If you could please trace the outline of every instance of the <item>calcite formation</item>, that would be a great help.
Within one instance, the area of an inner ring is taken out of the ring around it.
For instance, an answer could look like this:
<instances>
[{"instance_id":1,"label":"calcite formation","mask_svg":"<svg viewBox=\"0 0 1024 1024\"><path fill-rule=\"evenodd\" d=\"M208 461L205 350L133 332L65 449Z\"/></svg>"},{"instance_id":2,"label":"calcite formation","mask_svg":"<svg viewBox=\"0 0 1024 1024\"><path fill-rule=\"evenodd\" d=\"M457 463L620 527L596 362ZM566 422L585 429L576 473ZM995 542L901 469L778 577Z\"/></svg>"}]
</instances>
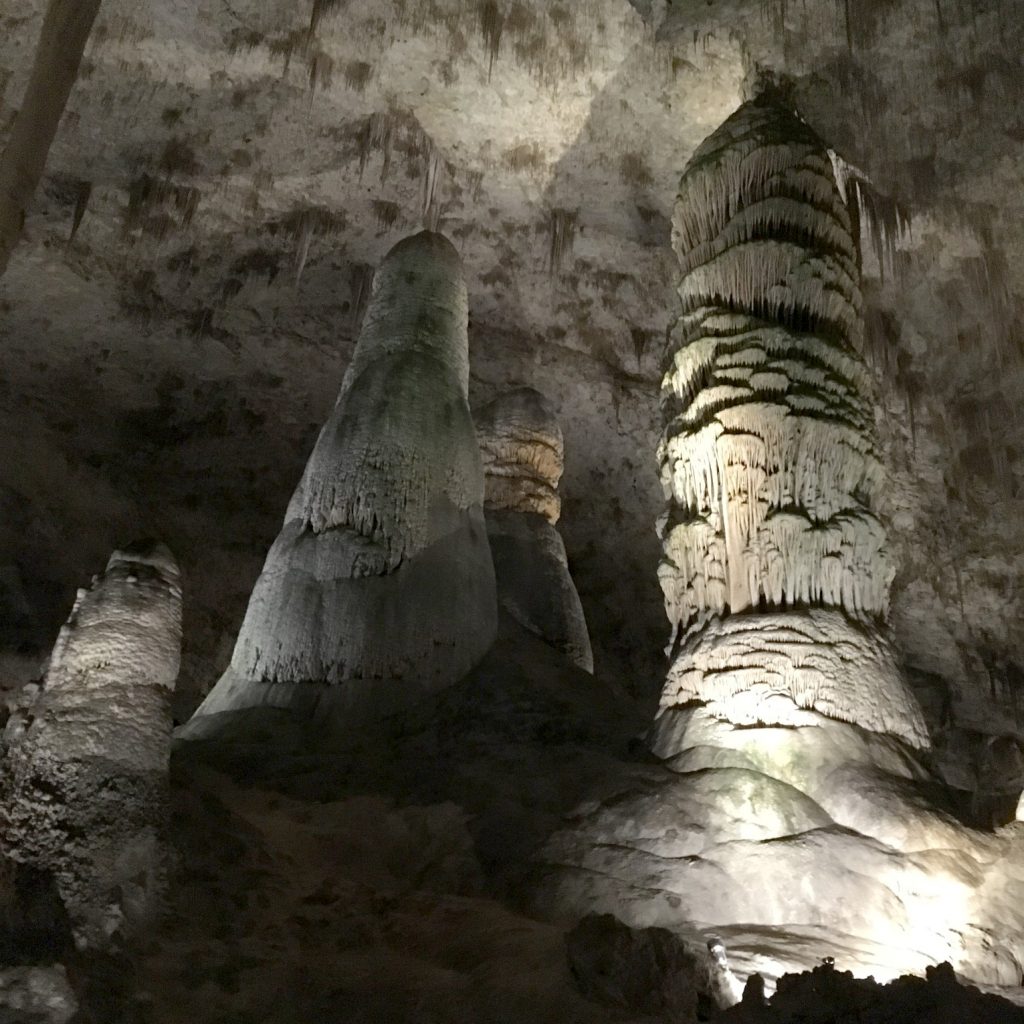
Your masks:
<instances>
[{"instance_id":1,"label":"calcite formation","mask_svg":"<svg viewBox=\"0 0 1024 1024\"><path fill-rule=\"evenodd\" d=\"M151 917L158 904L168 864L162 838L167 822L167 776L172 726L170 704L180 662L182 601L180 574L174 558L165 545L144 541L113 553L104 572L79 593L70 617L62 628L40 686L31 686L4 729L0 785L0 854L51 875L67 909L77 942L85 946L102 946L116 936L128 934Z\"/></svg>"},{"instance_id":2,"label":"calcite formation","mask_svg":"<svg viewBox=\"0 0 1024 1024\"><path fill-rule=\"evenodd\" d=\"M562 510L557 490L564 466L563 435L554 413L544 396L532 388L521 388L496 397L477 415L477 430L484 465L486 518L501 606L521 624L563 652L580 668L592 673L593 655L582 606L568 567L564 543L555 526Z\"/></svg>"},{"instance_id":3,"label":"calcite formation","mask_svg":"<svg viewBox=\"0 0 1024 1024\"><path fill-rule=\"evenodd\" d=\"M468 306L460 259L451 243L438 233L424 232L397 243L378 270L359 339L335 406L316 443L250 599L230 665L184 731L185 737L207 731L209 715L261 706L284 708L344 727L384 714L423 694L453 684L481 658L495 638L497 609L493 568L483 515L484 479L468 398Z\"/></svg>"},{"instance_id":4,"label":"calcite formation","mask_svg":"<svg viewBox=\"0 0 1024 1024\"><path fill-rule=\"evenodd\" d=\"M673 245L680 264L680 311L663 385L664 431L658 453L668 508L659 525L664 551L659 574L673 631L673 659L662 707L698 700L736 723L800 724L809 709L927 746L927 734L920 711L898 673L882 633L893 572L876 506L883 480L874 431L871 383L861 354L862 318L858 250L828 149L799 116L766 97L744 105L700 146L683 175L674 217Z\"/></svg>"}]
</instances>

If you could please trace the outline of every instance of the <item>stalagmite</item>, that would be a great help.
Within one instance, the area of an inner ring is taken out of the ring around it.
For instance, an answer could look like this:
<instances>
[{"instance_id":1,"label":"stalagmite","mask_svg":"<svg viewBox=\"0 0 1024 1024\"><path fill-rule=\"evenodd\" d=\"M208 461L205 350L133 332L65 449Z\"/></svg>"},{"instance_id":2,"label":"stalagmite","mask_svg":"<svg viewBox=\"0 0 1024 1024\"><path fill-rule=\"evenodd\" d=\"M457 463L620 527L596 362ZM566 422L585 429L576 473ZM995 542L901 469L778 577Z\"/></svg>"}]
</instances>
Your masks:
<instances>
[{"instance_id":1,"label":"stalagmite","mask_svg":"<svg viewBox=\"0 0 1024 1024\"><path fill-rule=\"evenodd\" d=\"M501 606L521 624L563 652L584 671L593 672L591 644L579 596L569 572L564 543L555 526L562 511L557 489L563 470L564 445L561 429L546 399L532 388L521 388L495 398L477 416L477 430L485 471L485 509Z\"/></svg>"},{"instance_id":2,"label":"stalagmite","mask_svg":"<svg viewBox=\"0 0 1024 1024\"><path fill-rule=\"evenodd\" d=\"M442 235L424 231L395 245L378 271L358 343L335 406L318 439L254 589L230 665L182 733L187 738L210 733L214 714L261 706L285 708L343 728L383 715L421 695L454 683L481 658L495 638L497 609L493 569L483 515L483 471L468 403L468 305L459 256Z\"/></svg>"},{"instance_id":3,"label":"stalagmite","mask_svg":"<svg viewBox=\"0 0 1024 1024\"><path fill-rule=\"evenodd\" d=\"M41 686L32 688L6 725L0 769L0 854L50 874L71 918L77 941L86 947L102 946L118 933L130 934L155 911L167 867L161 838L167 821L167 773L171 742L171 698L179 668L181 637L181 586L177 564L165 545L143 542L113 553L103 574L95 578L89 590L80 590L70 617L61 630Z\"/></svg>"},{"instance_id":4,"label":"stalagmite","mask_svg":"<svg viewBox=\"0 0 1024 1024\"><path fill-rule=\"evenodd\" d=\"M745 104L699 147L683 176L674 217L673 243L680 265L680 309L663 385L664 430L658 454L669 507L659 523L664 552L659 574L673 631L673 663L662 698L662 712L697 699L715 716L739 724L799 724L811 721L808 710L900 737L917 748L928 745L923 719L882 634L893 572L876 507L883 480L874 431L870 380L861 355L862 321L858 250L829 150L799 117L765 97Z\"/></svg>"}]
</instances>

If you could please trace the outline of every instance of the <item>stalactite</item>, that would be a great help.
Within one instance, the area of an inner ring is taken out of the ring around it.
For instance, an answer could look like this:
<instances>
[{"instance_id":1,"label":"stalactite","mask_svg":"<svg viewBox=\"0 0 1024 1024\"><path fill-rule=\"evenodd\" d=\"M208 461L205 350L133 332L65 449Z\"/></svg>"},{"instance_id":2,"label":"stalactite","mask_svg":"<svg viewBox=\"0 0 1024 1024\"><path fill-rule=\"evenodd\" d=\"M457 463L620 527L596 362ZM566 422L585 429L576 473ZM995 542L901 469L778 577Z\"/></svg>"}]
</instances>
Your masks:
<instances>
[{"instance_id":1,"label":"stalactite","mask_svg":"<svg viewBox=\"0 0 1024 1024\"><path fill-rule=\"evenodd\" d=\"M499 53L505 20L504 15L496 0L482 0L478 7L479 28L487 50L488 58L488 81L491 77L494 63Z\"/></svg>"},{"instance_id":2,"label":"stalactite","mask_svg":"<svg viewBox=\"0 0 1024 1024\"><path fill-rule=\"evenodd\" d=\"M300 283L302 274L306 263L313 234L313 223L312 218L307 217L301 223L295 262L295 281L296 287Z\"/></svg>"},{"instance_id":3,"label":"stalactite","mask_svg":"<svg viewBox=\"0 0 1024 1024\"><path fill-rule=\"evenodd\" d=\"M346 0L313 0L310 17L309 34L311 38L316 34L320 24L324 17L342 7Z\"/></svg>"},{"instance_id":4,"label":"stalactite","mask_svg":"<svg viewBox=\"0 0 1024 1024\"><path fill-rule=\"evenodd\" d=\"M557 275L562 268L565 258L571 254L574 245L578 216L578 210L554 209L550 211L548 228L549 238L548 269L552 275Z\"/></svg>"},{"instance_id":5,"label":"stalactite","mask_svg":"<svg viewBox=\"0 0 1024 1024\"><path fill-rule=\"evenodd\" d=\"M364 263L356 263L351 266L349 277L352 297L351 302L351 313L353 330L357 331L361 325L371 293L374 269L371 265Z\"/></svg>"},{"instance_id":6,"label":"stalactite","mask_svg":"<svg viewBox=\"0 0 1024 1024\"><path fill-rule=\"evenodd\" d=\"M81 181L77 183L74 210L71 230L68 240L69 246L74 240L87 210L92 191L92 183L87 181Z\"/></svg>"},{"instance_id":7,"label":"stalactite","mask_svg":"<svg viewBox=\"0 0 1024 1024\"><path fill-rule=\"evenodd\" d=\"M374 112L370 116L364 126L359 139L359 177L361 181L371 153L379 150L383 155L383 161L380 180L384 181L387 177L391 165L395 120L391 112Z\"/></svg>"},{"instance_id":8,"label":"stalactite","mask_svg":"<svg viewBox=\"0 0 1024 1024\"><path fill-rule=\"evenodd\" d=\"M443 164L442 158L437 148L428 136L424 154L422 210L424 226L427 230L436 231L441 217L437 197L437 186Z\"/></svg>"}]
</instances>

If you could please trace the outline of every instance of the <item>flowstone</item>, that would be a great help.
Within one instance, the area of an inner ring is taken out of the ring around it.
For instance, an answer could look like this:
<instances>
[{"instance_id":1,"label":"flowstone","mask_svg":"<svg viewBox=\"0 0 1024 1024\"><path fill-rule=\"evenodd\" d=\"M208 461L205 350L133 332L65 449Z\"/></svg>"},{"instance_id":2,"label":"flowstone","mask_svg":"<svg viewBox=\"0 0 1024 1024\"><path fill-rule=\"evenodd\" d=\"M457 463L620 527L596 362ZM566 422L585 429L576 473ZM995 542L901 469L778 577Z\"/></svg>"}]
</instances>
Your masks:
<instances>
[{"instance_id":1,"label":"flowstone","mask_svg":"<svg viewBox=\"0 0 1024 1024\"><path fill-rule=\"evenodd\" d=\"M564 444L561 428L545 397L532 388L520 388L497 397L477 414L477 432L484 464L486 522L495 566L499 603L515 620L559 650L584 671L593 672L593 655L582 606L569 570L564 544L556 526L562 509L557 489L564 467Z\"/></svg>"},{"instance_id":2,"label":"flowstone","mask_svg":"<svg viewBox=\"0 0 1024 1024\"><path fill-rule=\"evenodd\" d=\"M71 616L62 628L41 685L28 687L3 734L3 759L0 770L0 854L53 877L80 946L102 947L115 935L135 932L155 912L168 868L162 838L167 825L167 788L172 726L170 704L179 667L181 639L181 583L177 564L165 545L142 542L113 553L103 574L95 577L89 590L79 590Z\"/></svg>"},{"instance_id":3,"label":"flowstone","mask_svg":"<svg viewBox=\"0 0 1024 1024\"><path fill-rule=\"evenodd\" d=\"M494 575L483 515L484 476L468 401L468 301L460 260L452 244L438 233L424 232L397 243L378 270L360 337L331 416L323 427L250 599L230 665L181 734L190 739L219 728L210 716L259 706L286 709L346 730L456 682L481 658L494 640L498 623Z\"/></svg>"}]
</instances>

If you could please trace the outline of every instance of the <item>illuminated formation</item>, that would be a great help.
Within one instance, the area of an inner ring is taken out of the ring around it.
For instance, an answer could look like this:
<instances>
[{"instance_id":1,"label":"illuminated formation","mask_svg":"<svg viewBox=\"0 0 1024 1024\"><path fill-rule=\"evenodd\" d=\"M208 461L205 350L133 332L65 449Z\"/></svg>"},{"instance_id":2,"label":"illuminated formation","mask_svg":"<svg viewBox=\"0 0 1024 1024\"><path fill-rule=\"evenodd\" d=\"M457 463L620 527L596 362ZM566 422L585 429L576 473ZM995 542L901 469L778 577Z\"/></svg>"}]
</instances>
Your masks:
<instances>
[{"instance_id":1,"label":"illuminated formation","mask_svg":"<svg viewBox=\"0 0 1024 1024\"><path fill-rule=\"evenodd\" d=\"M775 978L792 965L811 966L821 956L823 928L849 965L882 979L948 959L969 977L994 984L1020 984L1019 949L1024 938L1024 850L1019 829L981 835L958 822L917 753L928 745L927 731L884 632L891 570L876 509L881 477L873 436L869 381L858 352L861 328L858 256L828 150L796 115L764 98L745 104L700 147L684 174L674 223L682 305L664 384L665 431L658 451L669 508L660 525L665 552L659 572L673 629L672 660L651 739L661 764L636 777L623 777L580 804L545 844L536 906L568 914L611 913L635 927L712 930L726 942L740 977L755 969Z\"/></svg>"},{"instance_id":2,"label":"illuminated formation","mask_svg":"<svg viewBox=\"0 0 1024 1024\"><path fill-rule=\"evenodd\" d=\"M578 593L569 572L564 543L555 526L562 510L557 488L563 472L564 446L560 425L544 396L531 388L522 388L503 394L486 406L477 416L477 429L485 472L485 502L487 525L494 559L500 605L515 619L565 654L578 666L589 673L593 671L593 658L588 631Z\"/></svg>"},{"instance_id":3,"label":"illuminated formation","mask_svg":"<svg viewBox=\"0 0 1024 1024\"><path fill-rule=\"evenodd\" d=\"M452 245L440 234L424 232L397 243L378 270L360 337L333 411L321 432L254 589L230 665L184 731L187 737L207 733L210 715L258 706L278 707L348 725L388 712L420 694L448 686L466 673L494 642L497 615L494 576L483 513L483 471L468 403L468 306L460 259Z\"/></svg>"},{"instance_id":4,"label":"illuminated formation","mask_svg":"<svg viewBox=\"0 0 1024 1024\"><path fill-rule=\"evenodd\" d=\"M893 572L875 507L883 476L876 451L869 376L860 355L862 326L858 254L827 148L796 115L766 99L744 105L698 148L683 176L674 217L674 247L681 266L681 308L663 386L664 431L658 454L669 507L660 524L664 553L659 574L673 631L673 660L662 698L663 710L697 700L705 703L710 713L734 724L811 724L811 711L900 737L917 748L928 744L921 712L897 673L894 656L879 627L885 618Z\"/></svg>"},{"instance_id":5,"label":"illuminated formation","mask_svg":"<svg viewBox=\"0 0 1024 1024\"><path fill-rule=\"evenodd\" d=\"M3 735L5 759L0 784L0 853L52 875L81 945L96 947L142 923L154 910L167 873L161 838L167 819L167 774L171 742L170 702L179 669L181 636L181 585L176 561L164 545L144 542L113 553L103 574L95 578L89 590L80 590L68 622L62 627L43 681L12 716Z\"/></svg>"}]
</instances>

